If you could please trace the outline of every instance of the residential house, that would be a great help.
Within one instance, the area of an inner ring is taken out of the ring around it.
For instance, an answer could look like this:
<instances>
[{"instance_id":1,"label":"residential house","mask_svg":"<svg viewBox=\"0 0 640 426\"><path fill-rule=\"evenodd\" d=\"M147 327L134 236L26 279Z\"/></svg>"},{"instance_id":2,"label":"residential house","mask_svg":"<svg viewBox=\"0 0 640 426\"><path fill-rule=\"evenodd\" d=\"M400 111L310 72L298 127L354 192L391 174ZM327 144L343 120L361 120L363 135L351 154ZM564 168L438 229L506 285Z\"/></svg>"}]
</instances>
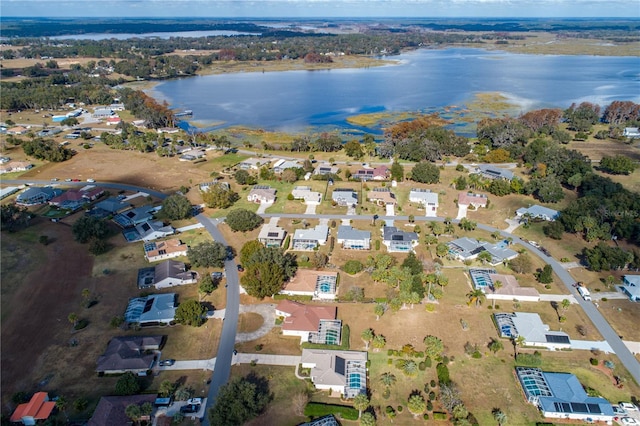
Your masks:
<instances>
[{"instance_id":1,"label":"residential house","mask_svg":"<svg viewBox=\"0 0 640 426\"><path fill-rule=\"evenodd\" d=\"M283 317L282 328L282 334L285 336L299 336L301 343L308 342L319 344L331 344L340 345L341 329L342 325L340 320L336 320L337 310L335 306L320 305L320 306L307 305L293 301L286 300L282 300L275 309L276 316Z\"/></svg>"},{"instance_id":2,"label":"residential house","mask_svg":"<svg viewBox=\"0 0 640 426\"><path fill-rule=\"evenodd\" d=\"M152 287L159 289L182 285L197 283L198 273L194 271L187 271L185 263L173 260L166 260L152 267L142 268L138 270L138 287L142 289Z\"/></svg>"},{"instance_id":3,"label":"residential house","mask_svg":"<svg viewBox=\"0 0 640 426\"><path fill-rule=\"evenodd\" d=\"M314 171L315 176L316 175L337 175L339 171L339 167L335 166L332 166L328 164L322 164L317 167Z\"/></svg>"},{"instance_id":4,"label":"residential house","mask_svg":"<svg viewBox=\"0 0 640 426\"><path fill-rule=\"evenodd\" d=\"M300 424L299 426L340 426L340 424L334 416L334 415L330 414L329 415L323 416L310 421L305 423Z\"/></svg>"},{"instance_id":5,"label":"residential house","mask_svg":"<svg viewBox=\"0 0 640 426\"><path fill-rule=\"evenodd\" d=\"M148 220L133 227L126 228L122 231L123 235L128 242L133 242L142 241L147 242L166 237L175 234L175 229L170 225L166 225L161 221Z\"/></svg>"},{"instance_id":6,"label":"residential house","mask_svg":"<svg viewBox=\"0 0 640 426\"><path fill-rule=\"evenodd\" d=\"M351 177L363 181L367 181L371 180L378 181L383 181L388 179L390 172L387 166L382 165L374 168L366 168L357 170Z\"/></svg>"},{"instance_id":7,"label":"residential house","mask_svg":"<svg viewBox=\"0 0 640 426\"><path fill-rule=\"evenodd\" d=\"M375 188L367 193L367 200L368 200L382 206L389 205L396 205L397 201L394 193L392 193L390 188Z\"/></svg>"},{"instance_id":8,"label":"residential house","mask_svg":"<svg viewBox=\"0 0 640 426\"><path fill-rule=\"evenodd\" d=\"M243 170L259 170L261 166L265 165L270 164L270 160L263 158L256 158L252 157L244 160L239 163L238 167Z\"/></svg>"},{"instance_id":9,"label":"residential house","mask_svg":"<svg viewBox=\"0 0 640 426\"><path fill-rule=\"evenodd\" d=\"M227 182L221 181L217 181L216 179L216 181L201 183L199 187L202 192L206 192L210 190L210 188L214 187L219 187L227 191L231 190L230 184Z\"/></svg>"},{"instance_id":10,"label":"residential house","mask_svg":"<svg viewBox=\"0 0 640 426\"><path fill-rule=\"evenodd\" d=\"M135 208L125 211L114 216L113 220L119 225L124 228L133 226L147 222L153 219L154 214L162 207L155 207L147 205L139 207Z\"/></svg>"},{"instance_id":11,"label":"residential house","mask_svg":"<svg viewBox=\"0 0 640 426\"><path fill-rule=\"evenodd\" d=\"M284 287L280 292L281 294L290 295L312 296L315 300L334 300L336 296L338 276L337 272L322 271L298 269L294 277L289 282L285 283Z\"/></svg>"},{"instance_id":12,"label":"residential house","mask_svg":"<svg viewBox=\"0 0 640 426\"><path fill-rule=\"evenodd\" d=\"M205 150L201 149L187 149L189 150L182 151L180 156L179 159L181 161L193 161L202 158L206 156L206 154Z\"/></svg>"},{"instance_id":13,"label":"residential house","mask_svg":"<svg viewBox=\"0 0 640 426\"><path fill-rule=\"evenodd\" d=\"M520 208L516 210L516 217L522 218L527 216L533 219L538 219L548 221L555 221L559 217L560 213L553 209L538 205L533 205L527 208Z\"/></svg>"},{"instance_id":14,"label":"residential house","mask_svg":"<svg viewBox=\"0 0 640 426\"><path fill-rule=\"evenodd\" d=\"M144 244L145 258L150 262L154 262L187 255L188 246L180 241L179 239L172 239L158 242L149 242Z\"/></svg>"},{"instance_id":15,"label":"residential house","mask_svg":"<svg viewBox=\"0 0 640 426\"><path fill-rule=\"evenodd\" d=\"M28 128L21 126L14 126L16 127L8 128L6 132L9 135L21 135L26 134L29 130Z\"/></svg>"},{"instance_id":16,"label":"residential house","mask_svg":"<svg viewBox=\"0 0 640 426\"><path fill-rule=\"evenodd\" d=\"M106 351L98 358L96 372L104 374L121 374L126 372L143 373L151 369L159 355L154 351L158 351L162 345L164 340L164 336L121 336L112 338L108 343Z\"/></svg>"},{"instance_id":17,"label":"residential house","mask_svg":"<svg viewBox=\"0 0 640 426\"><path fill-rule=\"evenodd\" d=\"M438 198L438 194L427 189L415 188L411 190L409 196L409 201L413 203L419 203L425 208L426 216L437 216L437 210L439 203Z\"/></svg>"},{"instance_id":18,"label":"residential house","mask_svg":"<svg viewBox=\"0 0 640 426\"><path fill-rule=\"evenodd\" d=\"M273 166L272 168L274 173L275 173L279 174L288 169L299 168L301 169L303 167L301 163L297 161L293 160L289 160L279 159L281 160L276 161Z\"/></svg>"},{"instance_id":19,"label":"residential house","mask_svg":"<svg viewBox=\"0 0 640 426\"><path fill-rule=\"evenodd\" d=\"M124 315L126 323L136 323L142 326L147 325L156 325L169 324L174 321L176 306L176 293L167 293L165 294L153 294L146 296L130 299Z\"/></svg>"},{"instance_id":20,"label":"residential house","mask_svg":"<svg viewBox=\"0 0 640 426\"><path fill-rule=\"evenodd\" d=\"M313 250L319 246L326 244L329 233L329 226L320 224L311 229L296 229L293 238L293 250L303 250L308 251Z\"/></svg>"},{"instance_id":21,"label":"residential house","mask_svg":"<svg viewBox=\"0 0 640 426\"><path fill-rule=\"evenodd\" d=\"M470 192L465 193L459 193L458 198L458 206L472 206L477 209L482 207L486 208L488 203L488 199L486 195L481 194L477 194Z\"/></svg>"},{"instance_id":22,"label":"residential house","mask_svg":"<svg viewBox=\"0 0 640 426\"><path fill-rule=\"evenodd\" d=\"M96 203L88 214L92 216L103 218L120 213L127 209L131 208L131 204L123 201L120 198L112 197Z\"/></svg>"},{"instance_id":23,"label":"residential house","mask_svg":"<svg viewBox=\"0 0 640 426\"><path fill-rule=\"evenodd\" d=\"M292 196L296 199L302 199L307 204L312 204L319 205L322 200L322 195L320 192L312 191L312 188L307 186L296 186L292 191Z\"/></svg>"},{"instance_id":24,"label":"residential house","mask_svg":"<svg viewBox=\"0 0 640 426\"><path fill-rule=\"evenodd\" d=\"M622 291L629 296L630 300L633 301L640 302L640 275L624 275L622 282Z\"/></svg>"},{"instance_id":25,"label":"residential house","mask_svg":"<svg viewBox=\"0 0 640 426\"><path fill-rule=\"evenodd\" d=\"M63 209L74 210L78 209L90 202L95 200L102 195L106 191L102 188L98 187L86 187L79 189L71 189L49 200L49 204Z\"/></svg>"},{"instance_id":26,"label":"residential house","mask_svg":"<svg viewBox=\"0 0 640 426\"><path fill-rule=\"evenodd\" d=\"M513 179L515 175L510 170L493 166L488 164L481 164L476 167L476 172L487 178L492 179L505 179L509 181Z\"/></svg>"},{"instance_id":27,"label":"residential house","mask_svg":"<svg viewBox=\"0 0 640 426\"><path fill-rule=\"evenodd\" d=\"M509 243L506 241L501 241L497 243L483 242L467 237L463 237L447 243L449 250L449 254L455 258L462 261L476 259L481 252L486 251L490 253L493 258L488 262L493 266L517 257L518 253L508 248Z\"/></svg>"},{"instance_id":28,"label":"residential house","mask_svg":"<svg viewBox=\"0 0 640 426\"><path fill-rule=\"evenodd\" d=\"M469 274L473 282L474 288L482 290L486 295L487 299L494 300L513 301L514 299L525 302L538 302L540 299L540 295L536 289L532 287L520 287L515 275L497 274L494 269L486 268L469 268ZM500 283L500 286L495 285L496 281Z\"/></svg>"},{"instance_id":29,"label":"residential house","mask_svg":"<svg viewBox=\"0 0 640 426\"><path fill-rule=\"evenodd\" d=\"M16 201L17 204L27 206L42 204L46 203L53 198L62 194L62 190L58 188L44 187L31 187L26 190L17 196Z\"/></svg>"},{"instance_id":30,"label":"residential house","mask_svg":"<svg viewBox=\"0 0 640 426\"><path fill-rule=\"evenodd\" d=\"M271 222L263 224L257 239L266 247L281 247L284 240L286 236L286 231L274 223Z\"/></svg>"},{"instance_id":31,"label":"residential house","mask_svg":"<svg viewBox=\"0 0 640 426\"><path fill-rule=\"evenodd\" d=\"M343 249L369 250L371 241L371 232L356 229L348 225L342 225L338 227L337 240L338 244L342 244Z\"/></svg>"},{"instance_id":32,"label":"residential house","mask_svg":"<svg viewBox=\"0 0 640 426\"><path fill-rule=\"evenodd\" d=\"M120 124L122 120L121 119L118 115L112 115L114 116L107 117L105 121L107 125L116 125Z\"/></svg>"},{"instance_id":33,"label":"residential house","mask_svg":"<svg viewBox=\"0 0 640 426\"><path fill-rule=\"evenodd\" d=\"M48 419L56 405L55 401L50 401L47 392L36 392L31 398L29 402L18 405L10 418L10 423L21 423L24 425L36 425L37 422Z\"/></svg>"},{"instance_id":34,"label":"residential house","mask_svg":"<svg viewBox=\"0 0 640 426\"><path fill-rule=\"evenodd\" d=\"M266 204L271 204L275 202L276 196L276 189L272 188L268 186L260 185L255 185L252 189L247 197L248 201L257 203Z\"/></svg>"},{"instance_id":35,"label":"residential house","mask_svg":"<svg viewBox=\"0 0 640 426\"><path fill-rule=\"evenodd\" d=\"M383 242L389 252L400 252L405 253L413 251L413 248L418 245L418 237L417 233L404 231L392 226L385 226L382 228Z\"/></svg>"},{"instance_id":36,"label":"residential house","mask_svg":"<svg viewBox=\"0 0 640 426\"><path fill-rule=\"evenodd\" d=\"M494 313L494 321L501 338L515 339L521 335L524 340L522 344L525 346L542 347L551 350L561 350L571 348L571 344L570 339L567 333L560 331L551 331L548 325L543 323L539 315L535 313L515 312L517 313Z\"/></svg>"},{"instance_id":37,"label":"residential house","mask_svg":"<svg viewBox=\"0 0 640 426\"><path fill-rule=\"evenodd\" d=\"M354 206L358 204L358 194L355 190L348 188L337 188L333 190L332 197L332 201L336 203L337 205L342 206Z\"/></svg>"},{"instance_id":38,"label":"residential house","mask_svg":"<svg viewBox=\"0 0 640 426\"><path fill-rule=\"evenodd\" d=\"M164 127L156 129L156 130L158 134L174 134L179 133L181 129L180 128L172 127ZM142 121L141 126L145 124L144 120L140 120ZM135 126L135 121L134 124Z\"/></svg>"},{"instance_id":39,"label":"residential house","mask_svg":"<svg viewBox=\"0 0 640 426\"><path fill-rule=\"evenodd\" d=\"M28 170L34 167L32 163L21 161L11 161L13 162L4 163L0 168L0 174L17 172L24 171Z\"/></svg>"},{"instance_id":40,"label":"residential house","mask_svg":"<svg viewBox=\"0 0 640 426\"><path fill-rule=\"evenodd\" d=\"M575 375L569 373L545 372L537 368L523 367L516 367L516 374L524 392L525 399L539 409L544 417L572 420L591 423L596 422L603 422L611 424L615 415L611 403L602 397L590 397Z\"/></svg>"},{"instance_id":41,"label":"residential house","mask_svg":"<svg viewBox=\"0 0 640 426\"><path fill-rule=\"evenodd\" d=\"M141 395L117 396L102 396L99 401L92 415L86 426L103 426L126 425L131 424L131 420L126 413L126 408L130 405L136 405L141 406L146 403L154 403L157 395L151 394L145 394ZM146 420L142 418L141 420Z\"/></svg>"},{"instance_id":42,"label":"residential house","mask_svg":"<svg viewBox=\"0 0 640 426\"><path fill-rule=\"evenodd\" d=\"M115 113L111 108L105 107L99 107L94 109L94 113L92 115L93 118L96 118L101 119L110 117L114 115L115 115Z\"/></svg>"},{"instance_id":43,"label":"residential house","mask_svg":"<svg viewBox=\"0 0 640 426\"><path fill-rule=\"evenodd\" d=\"M19 187L6 187L0 189L0 199L3 199L17 192L22 188Z\"/></svg>"},{"instance_id":44,"label":"residential house","mask_svg":"<svg viewBox=\"0 0 640 426\"><path fill-rule=\"evenodd\" d=\"M355 351L345 351L314 349L303 349L301 359L302 368L307 368L311 369L310 377L316 388L322 390L328 390L341 395L345 398L353 398L358 395L366 393L367 385L367 352Z\"/></svg>"},{"instance_id":45,"label":"residential house","mask_svg":"<svg viewBox=\"0 0 640 426\"><path fill-rule=\"evenodd\" d=\"M638 127L626 127L623 131L623 135L624 137L633 138L640 138L640 131Z\"/></svg>"}]
</instances>

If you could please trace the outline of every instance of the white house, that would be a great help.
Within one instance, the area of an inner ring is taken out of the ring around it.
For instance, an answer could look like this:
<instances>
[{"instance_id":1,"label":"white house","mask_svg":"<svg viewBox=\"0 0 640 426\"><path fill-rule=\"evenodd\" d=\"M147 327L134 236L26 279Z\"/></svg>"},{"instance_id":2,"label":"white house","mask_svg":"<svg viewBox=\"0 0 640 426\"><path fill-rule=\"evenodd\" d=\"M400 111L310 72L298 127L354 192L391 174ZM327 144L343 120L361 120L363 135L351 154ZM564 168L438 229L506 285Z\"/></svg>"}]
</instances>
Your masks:
<instances>
[{"instance_id":1,"label":"white house","mask_svg":"<svg viewBox=\"0 0 640 426\"><path fill-rule=\"evenodd\" d=\"M315 228L309 229L296 229L293 238L293 250L304 250L306 251L313 250L320 245L325 245L327 241L329 230L328 226L319 224Z\"/></svg>"},{"instance_id":2,"label":"white house","mask_svg":"<svg viewBox=\"0 0 640 426\"><path fill-rule=\"evenodd\" d=\"M176 307L176 293L166 293L164 294L152 294L147 296L130 299L124 315L126 323L137 323L141 325L168 324L174 320Z\"/></svg>"},{"instance_id":3,"label":"white house","mask_svg":"<svg viewBox=\"0 0 640 426\"><path fill-rule=\"evenodd\" d=\"M396 252L407 253L413 251L413 248L418 245L418 237L417 233L413 232L402 231L395 227L389 226L385 226L382 228L383 242L389 252Z\"/></svg>"},{"instance_id":4,"label":"white house","mask_svg":"<svg viewBox=\"0 0 640 426\"><path fill-rule=\"evenodd\" d=\"M322 199L322 195L320 192L312 191L312 188L307 186L295 186L291 193L294 199L302 199L307 204L312 204L316 205L320 204Z\"/></svg>"},{"instance_id":5,"label":"white house","mask_svg":"<svg viewBox=\"0 0 640 426\"><path fill-rule=\"evenodd\" d=\"M354 206L358 204L358 195L356 191L352 189L348 188L338 188L333 190L332 197L332 201L336 203L337 205L342 206Z\"/></svg>"},{"instance_id":6,"label":"white house","mask_svg":"<svg viewBox=\"0 0 640 426\"><path fill-rule=\"evenodd\" d=\"M317 389L330 391L342 395L346 398L353 398L358 395L366 393L367 385L367 370L366 366L367 360L367 352L353 351L343 351L312 349L303 349L301 360L302 367L311 369L311 379Z\"/></svg>"},{"instance_id":7,"label":"white house","mask_svg":"<svg viewBox=\"0 0 640 426\"><path fill-rule=\"evenodd\" d=\"M548 325L543 323L539 315L535 313L515 312L517 313L494 313L494 319L499 333L502 338L514 339L521 335L524 340L523 345L537 347L542 347L551 350L559 350L571 348L571 344L570 339L567 333L560 331L551 331Z\"/></svg>"},{"instance_id":8,"label":"white house","mask_svg":"<svg viewBox=\"0 0 640 426\"><path fill-rule=\"evenodd\" d=\"M260 185L255 185L252 189L247 197L248 201L258 203L267 204L271 204L275 202L276 196L276 189L272 188L268 186Z\"/></svg>"},{"instance_id":9,"label":"white house","mask_svg":"<svg viewBox=\"0 0 640 426\"><path fill-rule=\"evenodd\" d=\"M343 249L369 250L371 241L371 232L356 229L348 225L342 225L338 227L337 240L338 244L342 244Z\"/></svg>"},{"instance_id":10,"label":"white house","mask_svg":"<svg viewBox=\"0 0 640 426\"><path fill-rule=\"evenodd\" d=\"M538 205L533 205L526 208L520 208L516 210L516 216L520 218L524 217L526 215L533 219L539 219L547 221L555 221L559 217L560 213L553 209Z\"/></svg>"},{"instance_id":11,"label":"white house","mask_svg":"<svg viewBox=\"0 0 640 426\"><path fill-rule=\"evenodd\" d=\"M632 301L640 302L640 275L623 275L622 288L623 292L627 294Z\"/></svg>"},{"instance_id":12,"label":"white house","mask_svg":"<svg viewBox=\"0 0 640 426\"><path fill-rule=\"evenodd\" d=\"M482 207L486 208L488 201L488 199L486 195L467 192L469 193L459 193L458 198L458 206L467 206L472 205L475 209Z\"/></svg>"},{"instance_id":13,"label":"white house","mask_svg":"<svg viewBox=\"0 0 640 426\"><path fill-rule=\"evenodd\" d=\"M638 127L628 127L624 129L623 134L624 137L635 138L640 138L640 131Z\"/></svg>"},{"instance_id":14,"label":"white house","mask_svg":"<svg viewBox=\"0 0 640 426\"><path fill-rule=\"evenodd\" d=\"M270 222L263 224L258 237L258 241L259 241L267 247L281 247L284 240L286 236L286 231L282 228L273 223Z\"/></svg>"},{"instance_id":15,"label":"white house","mask_svg":"<svg viewBox=\"0 0 640 426\"><path fill-rule=\"evenodd\" d=\"M265 165L270 164L270 160L261 158L249 158L242 161L238 164L238 167L243 170L256 170L260 169L260 167Z\"/></svg>"},{"instance_id":16,"label":"white house","mask_svg":"<svg viewBox=\"0 0 640 426\"><path fill-rule=\"evenodd\" d=\"M462 261L476 259L481 252L486 251L490 253L492 257L490 264L495 265L514 258L517 257L518 253L508 248L508 244L504 241L496 243L483 242L467 237L462 237L447 243L449 250L449 254L455 258Z\"/></svg>"},{"instance_id":17,"label":"white house","mask_svg":"<svg viewBox=\"0 0 640 426\"><path fill-rule=\"evenodd\" d=\"M410 202L415 203L419 203L425 208L426 216L437 216L438 200L438 194L430 191L429 189L415 188L410 190L409 198Z\"/></svg>"},{"instance_id":18,"label":"white house","mask_svg":"<svg viewBox=\"0 0 640 426\"><path fill-rule=\"evenodd\" d=\"M515 176L512 171L502 168L496 167L492 165L485 164L481 164L476 167L476 172L487 178L492 179L501 179L512 180Z\"/></svg>"}]
</instances>

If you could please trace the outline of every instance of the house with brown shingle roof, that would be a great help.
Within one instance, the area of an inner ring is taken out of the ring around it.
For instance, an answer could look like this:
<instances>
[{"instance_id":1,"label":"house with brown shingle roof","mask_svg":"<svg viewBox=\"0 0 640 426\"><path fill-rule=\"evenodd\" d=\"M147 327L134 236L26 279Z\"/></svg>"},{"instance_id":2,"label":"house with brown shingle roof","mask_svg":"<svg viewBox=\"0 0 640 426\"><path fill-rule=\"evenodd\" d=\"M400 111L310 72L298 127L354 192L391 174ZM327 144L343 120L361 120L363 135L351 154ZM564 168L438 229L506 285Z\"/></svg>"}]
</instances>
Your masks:
<instances>
[{"instance_id":1,"label":"house with brown shingle roof","mask_svg":"<svg viewBox=\"0 0 640 426\"><path fill-rule=\"evenodd\" d=\"M102 426L125 425L131 424L131 420L125 413L126 407L130 405L136 405L141 406L147 402L153 404L156 395L150 394L144 395L116 396L105 396L101 397L91 418L86 426Z\"/></svg>"},{"instance_id":2,"label":"house with brown shingle roof","mask_svg":"<svg viewBox=\"0 0 640 426\"><path fill-rule=\"evenodd\" d=\"M295 276L286 284L280 294L311 296L315 299L324 300L334 300L336 297L336 291L338 272L309 270L305 269L298 269Z\"/></svg>"},{"instance_id":3,"label":"house with brown shingle roof","mask_svg":"<svg viewBox=\"0 0 640 426\"><path fill-rule=\"evenodd\" d=\"M380 205L396 205L397 201L394 192L393 194L389 188L375 188L367 193L367 199L370 201Z\"/></svg>"},{"instance_id":4,"label":"house with brown shingle roof","mask_svg":"<svg viewBox=\"0 0 640 426\"><path fill-rule=\"evenodd\" d=\"M306 305L298 302L286 300L282 300L276 307L275 312L277 316L283 317L282 330L283 335L288 336L299 336L301 343L307 342L327 344L326 329L331 328L339 334L337 336L332 335L330 344L339 344L340 340L341 320L336 320L337 310L336 306L317 305Z\"/></svg>"},{"instance_id":5,"label":"house with brown shingle roof","mask_svg":"<svg viewBox=\"0 0 640 426\"><path fill-rule=\"evenodd\" d=\"M155 351L159 350L162 345L164 340L164 336L119 336L110 340L104 354L98 358L96 372L106 374L119 374L127 372L140 373L151 369L157 358Z\"/></svg>"},{"instance_id":6,"label":"house with brown shingle roof","mask_svg":"<svg viewBox=\"0 0 640 426\"><path fill-rule=\"evenodd\" d=\"M38 420L46 420L50 415L55 406L55 402L49 400L48 393L44 392L38 392L31 397L30 401L19 405L9 419L13 423L21 423L25 425L35 425Z\"/></svg>"},{"instance_id":7,"label":"house with brown shingle roof","mask_svg":"<svg viewBox=\"0 0 640 426\"><path fill-rule=\"evenodd\" d=\"M187 256L188 246L177 239L170 239L170 240L155 242L149 242L144 244L145 258L150 262L154 262L168 259L180 256Z\"/></svg>"}]
</instances>

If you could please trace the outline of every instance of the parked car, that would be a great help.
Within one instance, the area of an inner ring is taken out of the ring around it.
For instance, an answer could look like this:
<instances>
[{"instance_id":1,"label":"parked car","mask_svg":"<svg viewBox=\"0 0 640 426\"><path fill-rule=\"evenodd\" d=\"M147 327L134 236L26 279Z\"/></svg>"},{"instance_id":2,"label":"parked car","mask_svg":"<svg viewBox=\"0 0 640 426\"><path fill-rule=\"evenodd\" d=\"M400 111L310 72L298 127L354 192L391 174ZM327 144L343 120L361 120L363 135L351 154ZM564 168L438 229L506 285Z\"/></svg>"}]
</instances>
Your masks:
<instances>
[{"instance_id":1,"label":"parked car","mask_svg":"<svg viewBox=\"0 0 640 426\"><path fill-rule=\"evenodd\" d=\"M217 281L215 280L219 281L222 280L223 276L223 272L215 271L211 273L211 276L212 280Z\"/></svg>"},{"instance_id":2,"label":"parked car","mask_svg":"<svg viewBox=\"0 0 640 426\"><path fill-rule=\"evenodd\" d=\"M637 406L633 404L628 402L620 402L619 405L620 408L627 411L638 411L638 407L635 407Z\"/></svg>"},{"instance_id":3,"label":"parked car","mask_svg":"<svg viewBox=\"0 0 640 426\"><path fill-rule=\"evenodd\" d=\"M92 183L96 182L95 181L95 179L91 178L87 179L87 182Z\"/></svg>"},{"instance_id":4,"label":"parked car","mask_svg":"<svg viewBox=\"0 0 640 426\"><path fill-rule=\"evenodd\" d=\"M640 421L639 423L636 419L629 417L622 417L619 421L622 425L627 426L635 426L640 425Z\"/></svg>"},{"instance_id":5,"label":"parked car","mask_svg":"<svg viewBox=\"0 0 640 426\"><path fill-rule=\"evenodd\" d=\"M161 366L171 366L175 364L175 359L164 359L166 360L161 360L159 364Z\"/></svg>"},{"instance_id":6,"label":"parked car","mask_svg":"<svg viewBox=\"0 0 640 426\"><path fill-rule=\"evenodd\" d=\"M612 405L612 410L613 408L614 415L618 416L622 416L627 414L626 410L623 409L617 405Z\"/></svg>"},{"instance_id":7,"label":"parked car","mask_svg":"<svg viewBox=\"0 0 640 426\"><path fill-rule=\"evenodd\" d=\"M199 398L193 398L189 399L186 401L187 405L201 405L202 403L202 398L197 397Z\"/></svg>"},{"instance_id":8,"label":"parked car","mask_svg":"<svg viewBox=\"0 0 640 426\"><path fill-rule=\"evenodd\" d=\"M240 264L237 265L237 269L239 272L243 272L244 270L243 266Z\"/></svg>"},{"instance_id":9,"label":"parked car","mask_svg":"<svg viewBox=\"0 0 640 426\"><path fill-rule=\"evenodd\" d=\"M70 182L73 180L71 178L67 178L66 177L65 182Z\"/></svg>"},{"instance_id":10,"label":"parked car","mask_svg":"<svg viewBox=\"0 0 640 426\"><path fill-rule=\"evenodd\" d=\"M52 177L51 182L57 182L58 180L58 178L53 178Z\"/></svg>"},{"instance_id":11,"label":"parked car","mask_svg":"<svg viewBox=\"0 0 640 426\"><path fill-rule=\"evenodd\" d=\"M180 412L184 414L195 413L197 413L200 409L201 406L199 405L185 405L180 408Z\"/></svg>"}]
</instances>

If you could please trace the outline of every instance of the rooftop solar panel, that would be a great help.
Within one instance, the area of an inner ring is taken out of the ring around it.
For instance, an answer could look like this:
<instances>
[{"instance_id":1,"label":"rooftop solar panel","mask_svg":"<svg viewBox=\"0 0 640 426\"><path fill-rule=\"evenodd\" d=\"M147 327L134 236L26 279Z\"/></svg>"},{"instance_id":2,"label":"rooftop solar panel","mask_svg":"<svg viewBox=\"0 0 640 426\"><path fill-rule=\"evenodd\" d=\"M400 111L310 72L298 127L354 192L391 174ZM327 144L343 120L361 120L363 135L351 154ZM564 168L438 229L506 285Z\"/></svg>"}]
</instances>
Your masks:
<instances>
[{"instance_id":1,"label":"rooftop solar panel","mask_svg":"<svg viewBox=\"0 0 640 426\"><path fill-rule=\"evenodd\" d=\"M545 335L546 341L550 343L564 343L569 344L570 340L568 336L556 335Z\"/></svg>"},{"instance_id":2,"label":"rooftop solar panel","mask_svg":"<svg viewBox=\"0 0 640 426\"><path fill-rule=\"evenodd\" d=\"M345 359L341 357L337 356L336 356L335 360L336 360L335 368L335 372L343 376L345 375Z\"/></svg>"}]
</instances>

